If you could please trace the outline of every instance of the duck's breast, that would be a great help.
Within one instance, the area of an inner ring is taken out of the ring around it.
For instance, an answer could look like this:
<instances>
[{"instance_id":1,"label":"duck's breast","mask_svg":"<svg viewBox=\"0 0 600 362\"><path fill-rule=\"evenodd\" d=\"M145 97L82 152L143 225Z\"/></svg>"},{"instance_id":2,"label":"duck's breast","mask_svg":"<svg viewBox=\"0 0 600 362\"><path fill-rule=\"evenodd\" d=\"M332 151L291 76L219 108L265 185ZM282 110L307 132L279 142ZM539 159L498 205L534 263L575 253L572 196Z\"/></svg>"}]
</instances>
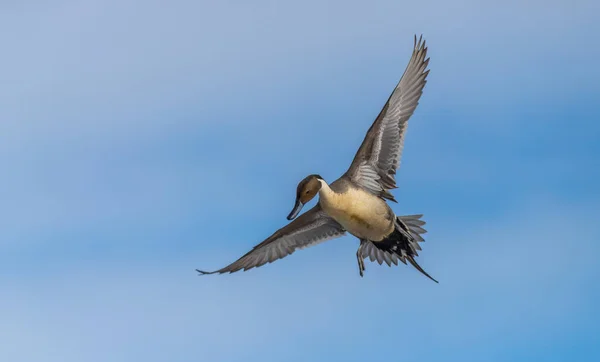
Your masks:
<instances>
[{"instance_id":1,"label":"duck's breast","mask_svg":"<svg viewBox=\"0 0 600 362\"><path fill-rule=\"evenodd\" d=\"M385 201L374 195L362 189L353 187L347 187L343 192L337 193L330 190L326 190L320 193L320 201L322 209L337 221L350 233L358 237L374 241L378 241L383 239L393 231L393 213Z\"/></svg>"}]
</instances>

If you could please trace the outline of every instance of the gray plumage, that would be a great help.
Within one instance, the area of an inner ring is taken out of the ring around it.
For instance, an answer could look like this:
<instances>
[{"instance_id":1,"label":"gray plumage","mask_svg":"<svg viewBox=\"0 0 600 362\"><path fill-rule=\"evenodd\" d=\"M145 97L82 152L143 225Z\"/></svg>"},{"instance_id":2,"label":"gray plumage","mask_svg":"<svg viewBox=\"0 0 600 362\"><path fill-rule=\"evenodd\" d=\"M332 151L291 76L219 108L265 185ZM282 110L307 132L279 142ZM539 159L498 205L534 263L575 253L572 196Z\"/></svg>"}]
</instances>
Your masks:
<instances>
[{"instance_id":1,"label":"gray plumage","mask_svg":"<svg viewBox=\"0 0 600 362\"><path fill-rule=\"evenodd\" d=\"M280 229L260 244L256 245L253 249L233 263L221 269L211 272L196 270L202 274L232 273L243 269L245 271L275 261L291 254L298 250L344 235L345 231L338 223L322 211L320 205L317 205L310 210L306 212L284 227Z\"/></svg>"},{"instance_id":2,"label":"gray plumage","mask_svg":"<svg viewBox=\"0 0 600 362\"><path fill-rule=\"evenodd\" d=\"M391 263L398 265L398 260L399 260L406 265L406 253L401 253L398 255L392 252L382 250L376 247L373 242L366 240L361 240L361 245L359 248L359 254L362 259L369 258L372 262L377 261L380 265L385 261L388 266L391 266ZM424 215L408 215L398 217L407 225L410 232L411 239L410 244L412 251L417 256L417 250L421 250L421 249L417 242L423 242L424 240L421 234L428 232L421 227L426 223L419 219Z\"/></svg>"},{"instance_id":3,"label":"gray plumage","mask_svg":"<svg viewBox=\"0 0 600 362\"><path fill-rule=\"evenodd\" d=\"M421 249L418 243L424 241L422 235L427 231L421 227L425 224L420 215L396 216L384 200L396 201L390 191L397 187L395 177L401 159L405 134L409 119L418 105L429 71L427 67L429 62L425 41L415 36L413 52L408 64L400 80L377 117L369 129L350 166L344 175L329 185L317 174L310 175L300 182L297 189L296 204L287 219L295 218L303 206L319 192L320 198L318 204L306 213L302 214L231 264L213 272L197 271L202 274L231 273L258 267L289 255L300 249L342 236L347 231L362 240L356 254L361 277L364 270L364 259L368 258L381 264L385 263L389 266L409 262L422 273L434 281L413 259Z\"/></svg>"},{"instance_id":4,"label":"gray plumage","mask_svg":"<svg viewBox=\"0 0 600 362\"><path fill-rule=\"evenodd\" d=\"M350 179L378 196L392 201L396 201L389 191L396 188L395 174L399 166L403 148L404 139L409 119L417 106L423 90L429 70L426 70L429 62L425 41L419 38L418 43L415 35L415 44L410 61L403 75L378 116L368 131L346 175Z\"/></svg>"}]
</instances>

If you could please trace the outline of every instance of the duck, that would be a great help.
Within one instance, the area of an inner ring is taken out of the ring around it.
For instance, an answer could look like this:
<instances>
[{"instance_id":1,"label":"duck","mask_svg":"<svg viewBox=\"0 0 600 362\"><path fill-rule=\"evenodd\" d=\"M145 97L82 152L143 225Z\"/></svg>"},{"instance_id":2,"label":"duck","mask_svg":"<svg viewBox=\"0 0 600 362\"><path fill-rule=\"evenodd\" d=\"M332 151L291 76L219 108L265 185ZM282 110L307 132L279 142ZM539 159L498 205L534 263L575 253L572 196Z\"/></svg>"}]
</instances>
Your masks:
<instances>
[{"instance_id":1,"label":"duck","mask_svg":"<svg viewBox=\"0 0 600 362\"><path fill-rule=\"evenodd\" d=\"M387 202L398 202L390 192L397 187L395 178L400 162L408 121L416 109L427 81L429 58L427 54L428 49L422 35L417 39L415 34L412 54L403 74L385 104L367 132L347 171L335 181L329 183L318 174L310 174L297 184L294 207L286 218L291 221L232 263L215 271L196 270L200 275L232 273L256 268L283 258L299 250L349 234L359 239L360 243L356 253L360 278L364 276L366 258L381 265L385 262L389 266L409 263L425 276L437 283L415 260L421 250L419 243L424 241L425 225L422 214L397 216ZM318 201L314 207L300 215L302 208L318 195Z\"/></svg>"}]
</instances>

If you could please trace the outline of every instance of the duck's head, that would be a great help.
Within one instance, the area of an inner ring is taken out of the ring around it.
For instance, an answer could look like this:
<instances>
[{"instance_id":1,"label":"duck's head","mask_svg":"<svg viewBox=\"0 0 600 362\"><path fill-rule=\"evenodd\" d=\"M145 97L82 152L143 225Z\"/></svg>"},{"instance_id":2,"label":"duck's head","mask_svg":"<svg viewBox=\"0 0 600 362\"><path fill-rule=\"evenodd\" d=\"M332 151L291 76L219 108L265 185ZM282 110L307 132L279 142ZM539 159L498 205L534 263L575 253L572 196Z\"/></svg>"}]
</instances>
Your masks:
<instances>
[{"instance_id":1,"label":"duck's head","mask_svg":"<svg viewBox=\"0 0 600 362\"><path fill-rule=\"evenodd\" d=\"M298 184L295 205L293 209L286 219L290 220L294 219L299 213L305 204L314 198L321 188L321 182L319 181L324 179L321 176L316 174L313 174L306 177Z\"/></svg>"}]
</instances>

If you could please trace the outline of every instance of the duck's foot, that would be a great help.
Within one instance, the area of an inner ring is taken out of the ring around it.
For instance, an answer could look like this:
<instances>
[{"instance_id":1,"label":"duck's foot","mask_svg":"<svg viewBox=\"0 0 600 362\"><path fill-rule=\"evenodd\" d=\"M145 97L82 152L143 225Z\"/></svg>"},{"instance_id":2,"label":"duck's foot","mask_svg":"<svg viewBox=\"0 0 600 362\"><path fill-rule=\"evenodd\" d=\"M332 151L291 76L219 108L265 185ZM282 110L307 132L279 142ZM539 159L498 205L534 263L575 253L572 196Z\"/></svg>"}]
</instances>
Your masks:
<instances>
[{"instance_id":1,"label":"duck's foot","mask_svg":"<svg viewBox=\"0 0 600 362\"><path fill-rule=\"evenodd\" d=\"M365 271L364 262L362 259L359 259L359 271L360 277L363 277L364 275L364 269Z\"/></svg>"},{"instance_id":2,"label":"duck's foot","mask_svg":"<svg viewBox=\"0 0 600 362\"><path fill-rule=\"evenodd\" d=\"M362 250L361 250L364 243L361 239L361 243L358 249L356 254L359 268L359 273L362 278L364 275L365 268L364 261L362 254Z\"/></svg>"}]
</instances>

